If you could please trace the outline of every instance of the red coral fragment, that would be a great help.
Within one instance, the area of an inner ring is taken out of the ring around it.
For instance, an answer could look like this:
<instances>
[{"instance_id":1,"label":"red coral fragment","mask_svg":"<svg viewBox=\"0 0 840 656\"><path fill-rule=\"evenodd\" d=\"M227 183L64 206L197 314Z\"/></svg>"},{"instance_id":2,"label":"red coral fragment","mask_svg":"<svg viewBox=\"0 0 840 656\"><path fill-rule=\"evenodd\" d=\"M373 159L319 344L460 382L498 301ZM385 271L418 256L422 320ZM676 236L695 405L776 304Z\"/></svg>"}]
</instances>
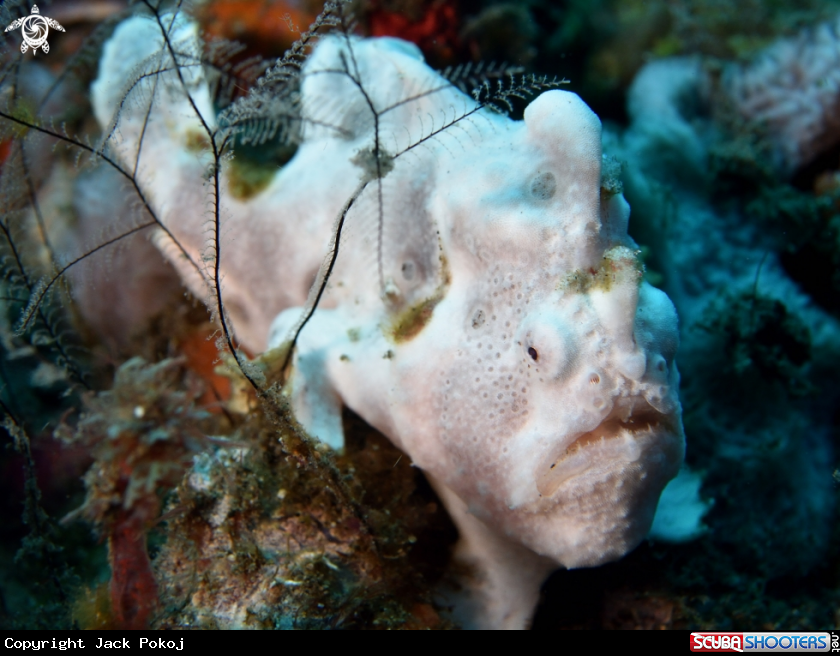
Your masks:
<instances>
[{"instance_id":1,"label":"red coral fragment","mask_svg":"<svg viewBox=\"0 0 840 656\"><path fill-rule=\"evenodd\" d=\"M413 20L405 14L390 12L380 8L373 11L369 17L370 34L375 37L386 36L397 37L415 43L433 64L446 63L453 59L460 46L459 35L459 18L454 3L435 1L425 8L419 20Z\"/></svg>"},{"instance_id":2,"label":"red coral fragment","mask_svg":"<svg viewBox=\"0 0 840 656\"><path fill-rule=\"evenodd\" d=\"M186 360L187 367L201 377L206 382L207 387L199 401L200 405L206 408L211 412L221 412L220 403L229 400L231 395L231 389L230 380L216 373L215 368L220 356L216 342L209 338L214 334L206 329L192 331L180 344L180 348Z\"/></svg>"},{"instance_id":3,"label":"red coral fragment","mask_svg":"<svg viewBox=\"0 0 840 656\"><path fill-rule=\"evenodd\" d=\"M111 571L110 591L113 614L118 628L135 630L148 628L150 615L157 605L158 601L157 587L146 547L146 520L131 512L123 510L117 516L109 535L109 556Z\"/></svg>"},{"instance_id":4,"label":"red coral fragment","mask_svg":"<svg viewBox=\"0 0 840 656\"><path fill-rule=\"evenodd\" d=\"M9 155L10 154L12 141L11 140L8 140L0 142L0 165L3 164Z\"/></svg>"}]
</instances>

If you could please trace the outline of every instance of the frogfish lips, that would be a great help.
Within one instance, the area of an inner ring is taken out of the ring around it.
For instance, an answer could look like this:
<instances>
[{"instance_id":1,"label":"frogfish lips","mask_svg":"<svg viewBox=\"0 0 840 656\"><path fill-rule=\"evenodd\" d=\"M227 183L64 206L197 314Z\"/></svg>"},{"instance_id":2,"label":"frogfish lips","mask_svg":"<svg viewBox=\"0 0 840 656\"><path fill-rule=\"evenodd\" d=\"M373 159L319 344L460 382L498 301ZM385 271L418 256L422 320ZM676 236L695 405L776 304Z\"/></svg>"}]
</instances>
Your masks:
<instances>
[{"instance_id":1,"label":"frogfish lips","mask_svg":"<svg viewBox=\"0 0 840 656\"><path fill-rule=\"evenodd\" d=\"M565 440L568 446L544 461L537 472L536 481L539 498L532 508L543 523L541 530L529 533L524 542L536 552L554 559L566 567L595 566L619 557L636 546L648 534L662 489L677 474L684 455L684 441L679 406L669 413L659 412L641 397L620 398L612 411L593 429Z\"/></svg>"}]
</instances>

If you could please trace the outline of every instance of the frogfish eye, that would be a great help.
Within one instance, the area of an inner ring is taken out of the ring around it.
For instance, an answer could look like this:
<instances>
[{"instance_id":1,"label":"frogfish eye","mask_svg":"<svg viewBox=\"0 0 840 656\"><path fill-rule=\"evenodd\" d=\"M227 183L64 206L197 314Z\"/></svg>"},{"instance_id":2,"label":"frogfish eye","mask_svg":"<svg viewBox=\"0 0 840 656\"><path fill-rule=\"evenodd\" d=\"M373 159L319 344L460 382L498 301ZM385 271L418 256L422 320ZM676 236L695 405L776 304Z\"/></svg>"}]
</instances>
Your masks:
<instances>
[{"instance_id":1,"label":"frogfish eye","mask_svg":"<svg viewBox=\"0 0 840 656\"><path fill-rule=\"evenodd\" d=\"M537 351L533 347L529 347L528 349L528 353L529 355L535 362L538 361L539 356Z\"/></svg>"}]
</instances>

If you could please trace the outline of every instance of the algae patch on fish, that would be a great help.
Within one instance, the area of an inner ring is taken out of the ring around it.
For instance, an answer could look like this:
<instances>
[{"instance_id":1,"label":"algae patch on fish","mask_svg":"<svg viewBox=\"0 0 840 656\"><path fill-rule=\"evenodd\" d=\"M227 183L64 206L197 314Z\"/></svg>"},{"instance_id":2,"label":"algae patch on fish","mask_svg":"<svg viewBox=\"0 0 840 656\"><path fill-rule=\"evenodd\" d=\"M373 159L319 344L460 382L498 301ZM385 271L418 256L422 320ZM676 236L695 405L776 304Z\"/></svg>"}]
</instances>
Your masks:
<instances>
[{"instance_id":1,"label":"algae patch on fish","mask_svg":"<svg viewBox=\"0 0 840 656\"><path fill-rule=\"evenodd\" d=\"M430 320L437 305L444 297L442 288L432 296L422 300L399 313L394 319L388 330L389 335L398 343L410 340L420 333Z\"/></svg>"},{"instance_id":2,"label":"algae patch on fish","mask_svg":"<svg viewBox=\"0 0 840 656\"><path fill-rule=\"evenodd\" d=\"M210 150L211 145L206 133L197 129L189 129L184 136L184 143L188 151L194 153L201 153Z\"/></svg>"},{"instance_id":3,"label":"algae patch on fish","mask_svg":"<svg viewBox=\"0 0 840 656\"><path fill-rule=\"evenodd\" d=\"M563 292L578 293L586 293L596 289L606 292L610 291L613 285L633 280L641 284L644 272L644 264L640 256L641 251L635 251L623 246L616 246L607 251L602 258L599 268L586 270L578 269L564 276L557 285L557 289Z\"/></svg>"},{"instance_id":4,"label":"algae patch on fish","mask_svg":"<svg viewBox=\"0 0 840 656\"><path fill-rule=\"evenodd\" d=\"M233 159L228 170L229 187L232 196L240 200L248 200L266 189L274 177L279 167L273 164L267 164L240 157Z\"/></svg>"},{"instance_id":5,"label":"algae patch on fish","mask_svg":"<svg viewBox=\"0 0 840 656\"><path fill-rule=\"evenodd\" d=\"M439 274L440 278L440 283L431 296L420 300L398 312L393 318L389 326L383 329L387 337L392 338L395 343L401 343L412 339L422 331L431 319L435 308L446 295L446 290L450 284L452 278L447 258L443 253L443 246L439 244L440 252L438 259L440 264Z\"/></svg>"}]
</instances>

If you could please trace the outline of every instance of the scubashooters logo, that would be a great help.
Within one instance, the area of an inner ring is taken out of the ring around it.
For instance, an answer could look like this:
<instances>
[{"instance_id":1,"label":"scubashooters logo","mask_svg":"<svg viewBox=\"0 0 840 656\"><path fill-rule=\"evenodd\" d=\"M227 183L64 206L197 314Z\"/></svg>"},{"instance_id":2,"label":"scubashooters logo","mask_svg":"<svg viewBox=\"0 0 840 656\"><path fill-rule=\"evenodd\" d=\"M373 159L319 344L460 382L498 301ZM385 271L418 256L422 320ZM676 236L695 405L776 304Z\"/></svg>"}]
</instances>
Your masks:
<instances>
[{"instance_id":1,"label":"scubashooters logo","mask_svg":"<svg viewBox=\"0 0 840 656\"><path fill-rule=\"evenodd\" d=\"M769 633L747 632L738 633L708 632L693 632L691 636L691 643L690 648L692 652L795 652L800 653L829 651L831 638L829 632L787 632Z\"/></svg>"},{"instance_id":2,"label":"scubashooters logo","mask_svg":"<svg viewBox=\"0 0 840 656\"><path fill-rule=\"evenodd\" d=\"M5 29L5 33L22 27L22 34L23 42L21 45L21 52L25 54L30 47L33 49L33 54L35 54L39 46L45 54L49 52L49 46L47 39L50 27L59 31L64 32L64 28L55 20L40 15L37 5L33 5L30 15L15 20Z\"/></svg>"}]
</instances>

